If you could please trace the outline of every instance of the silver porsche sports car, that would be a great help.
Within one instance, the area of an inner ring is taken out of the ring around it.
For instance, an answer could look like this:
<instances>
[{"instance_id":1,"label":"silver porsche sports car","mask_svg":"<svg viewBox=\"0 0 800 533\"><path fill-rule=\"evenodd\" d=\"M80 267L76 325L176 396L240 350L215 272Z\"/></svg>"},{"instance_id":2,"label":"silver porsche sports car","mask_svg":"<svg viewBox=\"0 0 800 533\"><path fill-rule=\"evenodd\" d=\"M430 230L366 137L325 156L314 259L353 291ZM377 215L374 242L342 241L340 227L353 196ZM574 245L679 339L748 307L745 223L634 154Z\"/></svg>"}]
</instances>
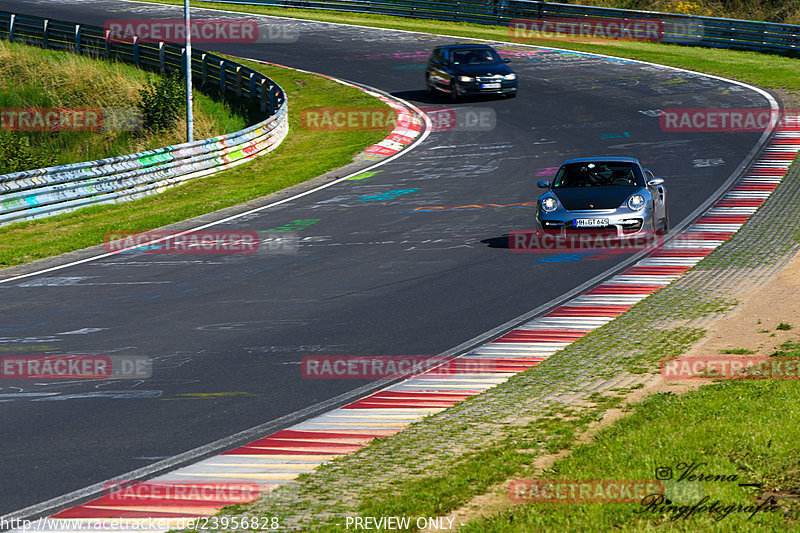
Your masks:
<instances>
[{"instance_id":1,"label":"silver porsche sports car","mask_svg":"<svg viewBox=\"0 0 800 533\"><path fill-rule=\"evenodd\" d=\"M563 163L552 181L539 181L538 186L548 190L539 197L537 204L537 222L540 229L546 232L575 231L586 229L614 232L621 238L639 235L646 232L667 232L669 227L666 193L663 179L657 178L636 159L619 157L601 157L571 159Z\"/></svg>"}]
</instances>

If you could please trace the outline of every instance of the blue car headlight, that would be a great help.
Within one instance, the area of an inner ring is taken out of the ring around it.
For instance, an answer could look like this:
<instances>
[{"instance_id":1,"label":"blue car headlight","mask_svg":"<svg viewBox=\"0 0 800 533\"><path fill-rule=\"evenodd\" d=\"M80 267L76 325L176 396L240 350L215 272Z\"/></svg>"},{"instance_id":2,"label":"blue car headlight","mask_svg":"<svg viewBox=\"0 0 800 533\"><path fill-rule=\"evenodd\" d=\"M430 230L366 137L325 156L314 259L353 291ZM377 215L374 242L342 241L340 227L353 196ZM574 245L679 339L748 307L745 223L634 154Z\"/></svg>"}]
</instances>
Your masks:
<instances>
[{"instance_id":1,"label":"blue car headlight","mask_svg":"<svg viewBox=\"0 0 800 533\"><path fill-rule=\"evenodd\" d=\"M639 194L634 194L628 199L627 204L630 209L634 211L638 211L645 207L645 200L643 196Z\"/></svg>"},{"instance_id":2,"label":"blue car headlight","mask_svg":"<svg viewBox=\"0 0 800 533\"><path fill-rule=\"evenodd\" d=\"M558 203L555 198L551 197L547 197L542 199L540 203L541 208L543 212L547 213L551 213L555 211L558 207Z\"/></svg>"}]
</instances>

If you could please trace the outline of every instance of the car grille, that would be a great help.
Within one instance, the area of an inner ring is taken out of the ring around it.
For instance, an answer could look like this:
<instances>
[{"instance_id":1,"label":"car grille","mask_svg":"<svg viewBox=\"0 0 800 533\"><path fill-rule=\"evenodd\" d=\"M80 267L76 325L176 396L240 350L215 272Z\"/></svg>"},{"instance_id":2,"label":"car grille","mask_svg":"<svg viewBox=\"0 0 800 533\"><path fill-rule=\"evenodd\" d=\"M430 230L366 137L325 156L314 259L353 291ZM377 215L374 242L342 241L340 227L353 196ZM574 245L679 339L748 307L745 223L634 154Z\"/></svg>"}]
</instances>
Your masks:
<instances>
[{"instance_id":1,"label":"car grille","mask_svg":"<svg viewBox=\"0 0 800 533\"><path fill-rule=\"evenodd\" d=\"M643 219L637 218L638 219L633 219L635 222L623 225L623 234L631 234L636 233L642 229L643 225Z\"/></svg>"},{"instance_id":2,"label":"car grille","mask_svg":"<svg viewBox=\"0 0 800 533\"><path fill-rule=\"evenodd\" d=\"M504 76L500 75L494 75L492 76L480 76L476 77L477 82L485 83L498 82L502 81Z\"/></svg>"}]
</instances>

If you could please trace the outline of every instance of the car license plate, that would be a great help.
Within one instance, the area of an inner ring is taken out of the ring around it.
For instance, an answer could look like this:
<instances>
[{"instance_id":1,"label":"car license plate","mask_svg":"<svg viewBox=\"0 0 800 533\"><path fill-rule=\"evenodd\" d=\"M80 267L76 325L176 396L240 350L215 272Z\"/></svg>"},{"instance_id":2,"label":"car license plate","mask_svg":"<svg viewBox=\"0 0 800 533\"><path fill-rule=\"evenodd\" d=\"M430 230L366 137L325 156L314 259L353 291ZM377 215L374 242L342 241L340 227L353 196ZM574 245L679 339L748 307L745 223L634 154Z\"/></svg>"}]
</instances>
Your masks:
<instances>
[{"instance_id":1,"label":"car license plate","mask_svg":"<svg viewBox=\"0 0 800 533\"><path fill-rule=\"evenodd\" d=\"M608 226L609 222L609 218L592 218L588 219L574 219L574 227L599 227Z\"/></svg>"},{"instance_id":2,"label":"car license plate","mask_svg":"<svg viewBox=\"0 0 800 533\"><path fill-rule=\"evenodd\" d=\"M480 86L484 89L497 89L501 87L501 83L484 83Z\"/></svg>"}]
</instances>

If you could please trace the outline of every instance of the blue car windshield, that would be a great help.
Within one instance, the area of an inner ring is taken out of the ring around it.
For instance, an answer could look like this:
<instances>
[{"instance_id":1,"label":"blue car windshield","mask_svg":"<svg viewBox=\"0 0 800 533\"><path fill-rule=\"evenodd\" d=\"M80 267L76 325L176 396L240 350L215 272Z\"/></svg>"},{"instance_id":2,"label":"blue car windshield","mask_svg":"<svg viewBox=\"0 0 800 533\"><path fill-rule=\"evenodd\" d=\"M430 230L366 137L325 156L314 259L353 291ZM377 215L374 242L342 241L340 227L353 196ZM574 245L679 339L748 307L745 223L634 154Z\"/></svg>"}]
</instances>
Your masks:
<instances>
[{"instance_id":1,"label":"blue car windshield","mask_svg":"<svg viewBox=\"0 0 800 533\"><path fill-rule=\"evenodd\" d=\"M487 48L477 48L473 49L452 50L453 63L461 65L484 65L501 63L502 61L493 49Z\"/></svg>"},{"instance_id":2,"label":"blue car windshield","mask_svg":"<svg viewBox=\"0 0 800 533\"><path fill-rule=\"evenodd\" d=\"M610 186L633 187L645 187L645 181L640 168L636 163L624 162L610 162L598 161L596 162L582 162L563 165L559 170L553 182L553 188L584 187Z\"/></svg>"}]
</instances>

